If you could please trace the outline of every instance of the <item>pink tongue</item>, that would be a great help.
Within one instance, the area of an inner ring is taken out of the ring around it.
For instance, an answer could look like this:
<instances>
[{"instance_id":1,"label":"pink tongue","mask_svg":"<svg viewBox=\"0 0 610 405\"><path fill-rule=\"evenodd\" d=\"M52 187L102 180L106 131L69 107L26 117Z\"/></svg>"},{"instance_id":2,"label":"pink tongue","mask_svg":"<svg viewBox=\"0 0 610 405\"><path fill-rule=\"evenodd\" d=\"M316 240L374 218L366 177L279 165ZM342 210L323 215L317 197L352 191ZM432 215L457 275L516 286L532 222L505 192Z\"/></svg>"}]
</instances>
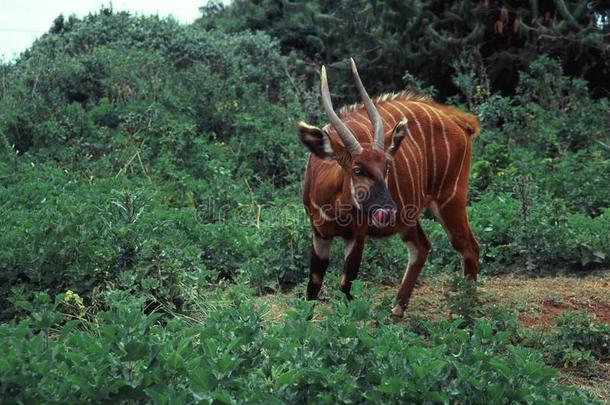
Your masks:
<instances>
[{"instance_id":1,"label":"pink tongue","mask_svg":"<svg viewBox=\"0 0 610 405\"><path fill-rule=\"evenodd\" d=\"M380 223L384 223L386 218L387 213L385 210L379 209L373 214L375 220Z\"/></svg>"}]
</instances>

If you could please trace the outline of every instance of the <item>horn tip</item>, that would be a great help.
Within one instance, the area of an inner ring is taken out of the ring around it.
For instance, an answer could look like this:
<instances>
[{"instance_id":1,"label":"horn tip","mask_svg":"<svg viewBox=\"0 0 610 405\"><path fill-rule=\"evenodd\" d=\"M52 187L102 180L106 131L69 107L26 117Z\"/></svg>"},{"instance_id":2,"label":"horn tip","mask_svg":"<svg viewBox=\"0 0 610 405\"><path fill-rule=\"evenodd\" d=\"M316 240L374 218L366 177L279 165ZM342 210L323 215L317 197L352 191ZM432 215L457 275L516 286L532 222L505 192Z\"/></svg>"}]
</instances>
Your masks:
<instances>
[{"instance_id":1,"label":"horn tip","mask_svg":"<svg viewBox=\"0 0 610 405\"><path fill-rule=\"evenodd\" d=\"M354 57L350 57L351 67L353 72L357 71L355 62L353 58Z\"/></svg>"},{"instance_id":2,"label":"horn tip","mask_svg":"<svg viewBox=\"0 0 610 405\"><path fill-rule=\"evenodd\" d=\"M327 82L327 76L326 69L324 65L322 65L320 73L321 85L324 87Z\"/></svg>"}]
</instances>

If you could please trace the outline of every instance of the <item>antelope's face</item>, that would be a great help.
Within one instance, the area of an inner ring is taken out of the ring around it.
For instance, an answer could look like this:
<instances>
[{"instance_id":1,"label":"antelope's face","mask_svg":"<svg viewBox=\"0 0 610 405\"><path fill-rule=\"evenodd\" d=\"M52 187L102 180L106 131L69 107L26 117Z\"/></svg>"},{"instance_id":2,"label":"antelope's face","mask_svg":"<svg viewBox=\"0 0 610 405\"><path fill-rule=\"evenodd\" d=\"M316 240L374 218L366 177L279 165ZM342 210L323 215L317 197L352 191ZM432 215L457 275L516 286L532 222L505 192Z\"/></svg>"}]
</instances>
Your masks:
<instances>
[{"instance_id":1,"label":"antelope's face","mask_svg":"<svg viewBox=\"0 0 610 405\"><path fill-rule=\"evenodd\" d=\"M344 171L344 179L349 182L349 190L352 204L361 212L368 216L373 225L379 227L387 226L395 220L397 209L387 187L388 162L398 150L401 143L406 135L407 121L403 120L397 124L393 131L391 146L385 151L384 132L380 115L363 86L352 59L352 70L356 84L375 132L373 145L364 149L349 128L343 123L333 110L329 92L325 69L322 66L321 79L322 101L330 123L336 131L343 144L338 142L323 129L303 123L299 123L299 135L302 141L309 150L319 158L327 160L336 160Z\"/></svg>"},{"instance_id":2,"label":"antelope's face","mask_svg":"<svg viewBox=\"0 0 610 405\"><path fill-rule=\"evenodd\" d=\"M351 169L349 175L351 197L354 205L369 217L374 225L378 227L382 227L394 222L396 214L396 205L391 196L387 186L388 160L383 152L372 150L364 150L361 154L354 157L351 163Z\"/></svg>"}]
</instances>

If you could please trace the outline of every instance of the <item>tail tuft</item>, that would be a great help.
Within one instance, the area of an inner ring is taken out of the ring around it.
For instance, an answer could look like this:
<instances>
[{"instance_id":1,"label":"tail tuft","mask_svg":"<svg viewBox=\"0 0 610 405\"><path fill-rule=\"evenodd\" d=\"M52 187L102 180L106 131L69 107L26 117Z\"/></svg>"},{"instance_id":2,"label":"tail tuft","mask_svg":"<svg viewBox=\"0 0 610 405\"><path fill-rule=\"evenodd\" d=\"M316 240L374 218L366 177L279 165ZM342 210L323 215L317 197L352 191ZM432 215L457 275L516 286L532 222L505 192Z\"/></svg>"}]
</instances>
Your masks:
<instances>
[{"instance_id":1,"label":"tail tuft","mask_svg":"<svg viewBox=\"0 0 610 405\"><path fill-rule=\"evenodd\" d=\"M453 110L448 116L470 135L468 136L474 137L478 135L480 130L480 125L478 119L474 115L455 110Z\"/></svg>"}]
</instances>

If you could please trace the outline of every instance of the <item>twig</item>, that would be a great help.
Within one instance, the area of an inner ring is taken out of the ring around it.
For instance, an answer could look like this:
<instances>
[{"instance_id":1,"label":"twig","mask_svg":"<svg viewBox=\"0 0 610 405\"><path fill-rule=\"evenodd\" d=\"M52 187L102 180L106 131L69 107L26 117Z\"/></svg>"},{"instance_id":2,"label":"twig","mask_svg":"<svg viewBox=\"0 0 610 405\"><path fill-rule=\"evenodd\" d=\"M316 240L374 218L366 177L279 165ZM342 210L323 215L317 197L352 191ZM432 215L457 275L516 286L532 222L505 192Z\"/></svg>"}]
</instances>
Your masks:
<instances>
[{"instance_id":1,"label":"twig","mask_svg":"<svg viewBox=\"0 0 610 405\"><path fill-rule=\"evenodd\" d=\"M257 209L254 213L256 218L256 228L259 229L260 227L261 207L254 196L254 194L253 190L249 184L248 180L244 176L243 179L251 195L252 202L252 206L253 210Z\"/></svg>"},{"instance_id":2,"label":"twig","mask_svg":"<svg viewBox=\"0 0 610 405\"><path fill-rule=\"evenodd\" d=\"M599 140L597 140L597 144L598 143L606 148L610 150L610 145L608 145Z\"/></svg>"},{"instance_id":3,"label":"twig","mask_svg":"<svg viewBox=\"0 0 610 405\"><path fill-rule=\"evenodd\" d=\"M116 178L122 173L126 173L127 168L129 167L135 158L139 156L139 153L145 141L143 140L135 153L125 164L119 171L116 175L115 178Z\"/></svg>"},{"instance_id":4,"label":"twig","mask_svg":"<svg viewBox=\"0 0 610 405\"><path fill-rule=\"evenodd\" d=\"M138 159L143 172L148 180L152 183L152 181L143 163L141 158L140 151L138 151L137 154Z\"/></svg>"}]
</instances>

